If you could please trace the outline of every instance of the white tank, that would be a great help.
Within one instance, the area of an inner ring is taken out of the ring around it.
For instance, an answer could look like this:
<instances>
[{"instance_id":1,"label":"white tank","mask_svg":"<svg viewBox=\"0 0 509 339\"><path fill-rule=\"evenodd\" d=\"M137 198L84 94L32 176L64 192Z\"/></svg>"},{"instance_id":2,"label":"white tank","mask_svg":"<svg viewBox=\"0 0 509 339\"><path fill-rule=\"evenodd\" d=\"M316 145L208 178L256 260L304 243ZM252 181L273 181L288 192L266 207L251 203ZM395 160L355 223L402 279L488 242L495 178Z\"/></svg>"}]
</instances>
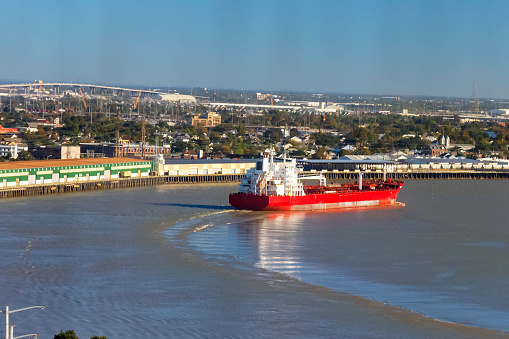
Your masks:
<instances>
[{"instance_id":1,"label":"white tank","mask_svg":"<svg viewBox=\"0 0 509 339\"><path fill-rule=\"evenodd\" d=\"M154 159L154 171L158 173L158 175L163 175L164 173L164 165L165 163L163 154L157 154Z\"/></svg>"}]
</instances>

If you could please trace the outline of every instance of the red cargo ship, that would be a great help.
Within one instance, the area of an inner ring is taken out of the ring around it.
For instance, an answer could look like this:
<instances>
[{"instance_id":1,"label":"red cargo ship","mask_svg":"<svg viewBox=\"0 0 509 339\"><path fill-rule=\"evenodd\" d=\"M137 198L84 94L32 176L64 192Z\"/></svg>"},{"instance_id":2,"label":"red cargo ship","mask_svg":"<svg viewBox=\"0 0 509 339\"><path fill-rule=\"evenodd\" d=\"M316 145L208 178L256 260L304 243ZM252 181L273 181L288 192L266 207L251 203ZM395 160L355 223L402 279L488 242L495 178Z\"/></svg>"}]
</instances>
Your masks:
<instances>
[{"instance_id":1,"label":"red cargo ship","mask_svg":"<svg viewBox=\"0 0 509 339\"><path fill-rule=\"evenodd\" d=\"M238 209L261 211L316 210L384 206L388 206L400 204L396 200L398 194L403 185L402 181L382 180L362 180L362 174L359 172L359 180L353 184L347 184L327 185L325 179L322 174L304 175L301 169L297 167L295 159L285 160L281 163L274 163L272 153L269 158L264 157L262 162L258 162L256 167L248 170L240 185L239 193L230 194L229 201L232 206ZM319 185L306 185L303 181L318 180Z\"/></svg>"}]
</instances>

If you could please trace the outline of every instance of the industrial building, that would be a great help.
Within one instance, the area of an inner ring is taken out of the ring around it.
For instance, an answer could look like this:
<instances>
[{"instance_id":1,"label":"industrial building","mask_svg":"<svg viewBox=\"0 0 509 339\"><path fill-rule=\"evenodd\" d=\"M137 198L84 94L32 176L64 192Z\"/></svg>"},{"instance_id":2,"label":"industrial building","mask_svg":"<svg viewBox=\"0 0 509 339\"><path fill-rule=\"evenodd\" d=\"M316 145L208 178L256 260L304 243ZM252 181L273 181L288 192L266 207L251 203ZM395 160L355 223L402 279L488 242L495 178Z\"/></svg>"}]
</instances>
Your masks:
<instances>
[{"instance_id":1,"label":"industrial building","mask_svg":"<svg viewBox=\"0 0 509 339\"><path fill-rule=\"evenodd\" d=\"M200 115L193 117L191 121L191 125L196 128L203 127L215 127L220 125L221 123L221 117L220 115L213 112L208 112L208 113Z\"/></svg>"},{"instance_id":2,"label":"industrial building","mask_svg":"<svg viewBox=\"0 0 509 339\"><path fill-rule=\"evenodd\" d=\"M17 144L13 142L0 142L0 156L3 157L7 157L10 155L13 159L17 159L18 157L18 153L22 151L27 151L29 147L25 144Z\"/></svg>"},{"instance_id":3,"label":"industrial building","mask_svg":"<svg viewBox=\"0 0 509 339\"><path fill-rule=\"evenodd\" d=\"M0 163L0 188L47 184L52 184L74 182L84 182L88 181L113 179L121 177L141 177L148 176L152 170L152 161L123 158L83 158L70 160L59 159L55 160L29 161L8 162Z\"/></svg>"},{"instance_id":4,"label":"industrial building","mask_svg":"<svg viewBox=\"0 0 509 339\"><path fill-rule=\"evenodd\" d=\"M158 153L163 154L171 154L171 147L149 145L133 144L126 142L122 142L118 145L115 143L108 143L104 142L102 143L80 143L80 152L90 157L98 156L101 157L141 157L143 152L147 156L152 156Z\"/></svg>"},{"instance_id":5,"label":"industrial building","mask_svg":"<svg viewBox=\"0 0 509 339\"><path fill-rule=\"evenodd\" d=\"M388 171L393 171L397 162L388 160L362 159L345 159L323 160L318 160L310 159L308 160L299 160L298 163L303 167L304 171L356 171L363 170L361 171L371 170L373 171L386 169Z\"/></svg>"},{"instance_id":6,"label":"industrial building","mask_svg":"<svg viewBox=\"0 0 509 339\"><path fill-rule=\"evenodd\" d=\"M54 147L40 146L35 146L29 150L36 160L59 159L80 159L80 146L58 146Z\"/></svg>"},{"instance_id":7,"label":"industrial building","mask_svg":"<svg viewBox=\"0 0 509 339\"><path fill-rule=\"evenodd\" d=\"M182 160L163 159L158 165L157 160L154 166L157 175L172 175L176 176L187 175L203 175L226 174L244 174L249 169L256 166L257 159L210 159Z\"/></svg>"}]
</instances>

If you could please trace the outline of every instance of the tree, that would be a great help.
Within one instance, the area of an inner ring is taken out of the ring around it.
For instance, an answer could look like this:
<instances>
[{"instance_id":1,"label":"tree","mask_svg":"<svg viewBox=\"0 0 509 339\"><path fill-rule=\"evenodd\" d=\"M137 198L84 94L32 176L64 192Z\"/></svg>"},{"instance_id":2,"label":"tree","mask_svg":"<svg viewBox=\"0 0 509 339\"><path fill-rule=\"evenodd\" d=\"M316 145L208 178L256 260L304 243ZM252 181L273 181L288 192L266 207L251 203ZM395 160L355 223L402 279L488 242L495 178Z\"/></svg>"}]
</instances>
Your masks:
<instances>
[{"instance_id":1,"label":"tree","mask_svg":"<svg viewBox=\"0 0 509 339\"><path fill-rule=\"evenodd\" d=\"M33 160L35 159L33 155L28 151L20 151L16 160L22 161Z\"/></svg>"},{"instance_id":2,"label":"tree","mask_svg":"<svg viewBox=\"0 0 509 339\"><path fill-rule=\"evenodd\" d=\"M283 136L283 135L280 129L270 128L272 129L268 129L264 134L264 136L274 143L278 143Z\"/></svg>"},{"instance_id":3,"label":"tree","mask_svg":"<svg viewBox=\"0 0 509 339\"><path fill-rule=\"evenodd\" d=\"M170 127L167 122L166 122L162 120L161 120L157 123L157 127L164 131L168 131L170 128Z\"/></svg>"},{"instance_id":4,"label":"tree","mask_svg":"<svg viewBox=\"0 0 509 339\"><path fill-rule=\"evenodd\" d=\"M327 151L326 149L322 147L317 152L313 154L312 158L315 159L326 159L327 157Z\"/></svg>"},{"instance_id":5,"label":"tree","mask_svg":"<svg viewBox=\"0 0 509 339\"><path fill-rule=\"evenodd\" d=\"M177 139L173 144L172 146L173 152L179 153L184 151L189 148L190 145L186 142L183 141L179 139Z\"/></svg>"},{"instance_id":6,"label":"tree","mask_svg":"<svg viewBox=\"0 0 509 339\"><path fill-rule=\"evenodd\" d=\"M297 156L302 157L306 156L306 152L304 150L300 149L296 149L296 150L291 151L289 155L292 156Z\"/></svg>"},{"instance_id":7,"label":"tree","mask_svg":"<svg viewBox=\"0 0 509 339\"><path fill-rule=\"evenodd\" d=\"M54 338L55 339L79 339L75 333L75 331L73 330L69 330L65 332L64 333L61 329L60 333L55 335Z\"/></svg>"},{"instance_id":8,"label":"tree","mask_svg":"<svg viewBox=\"0 0 509 339\"><path fill-rule=\"evenodd\" d=\"M312 139L314 139L316 144L319 145L333 147L337 146L339 143L339 138L334 136L329 135L324 133L313 133L312 135Z\"/></svg>"},{"instance_id":9,"label":"tree","mask_svg":"<svg viewBox=\"0 0 509 339\"><path fill-rule=\"evenodd\" d=\"M294 127L295 128L291 128L290 131L290 137L294 137L295 136L300 137L301 135L301 134L298 129Z\"/></svg>"},{"instance_id":10,"label":"tree","mask_svg":"<svg viewBox=\"0 0 509 339\"><path fill-rule=\"evenodd\" d=\"M222 153L225 154L231 154L232 152L231 147L228 145L224 144L220 146L222 147L220 148Z\"/></svg>"},{"instance_id":11,"label":"tree","mask_svg":"<svg viewBox=\"0 0 509 339\"><path fill-rule=\"evenodd\" d=\"M368 148L364 147L360 147L355 150L354 154L359 155L370 155L371 153Z\"/></svg>"},{"instance_id":12,"label":"tree","mask_svg":"<svg viewBox=\"0 0 509 339\"><path fill-rule=\"evenodd\" d=\"M64 333L61 329L60 333L55 335L54 338L55 339L79 339L75 333L75 331L73 330L69 330L65 332ZM105 336L99 336L95 335L90 338L91 339L107 339L107 337Z\"/></svg>"}]
</instances>

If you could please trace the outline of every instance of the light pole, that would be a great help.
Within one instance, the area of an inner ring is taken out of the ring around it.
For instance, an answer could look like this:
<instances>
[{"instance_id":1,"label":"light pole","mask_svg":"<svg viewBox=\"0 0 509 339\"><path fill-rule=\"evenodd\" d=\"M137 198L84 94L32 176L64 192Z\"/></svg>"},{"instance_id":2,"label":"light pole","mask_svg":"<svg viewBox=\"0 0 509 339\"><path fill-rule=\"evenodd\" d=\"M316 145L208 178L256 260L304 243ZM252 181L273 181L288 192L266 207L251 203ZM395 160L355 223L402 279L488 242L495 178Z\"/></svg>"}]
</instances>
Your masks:
<instances>
[{"instance_id":1,"label":"light pole","mask_svg":"<svg viewBox=\"0 0 509 339\"><path fill-rule=\"evenodd\" d=\"M14 313L21 311L37 308L41 309L41 310L45 308L44 306L33 306L25 308L10 311L8 306L6 306L5 311L1 311L6 314L5 330L6 336L5 334L5 339L14 339L13 334L13 330L15 325L10 326L9 321L9 314ZM16 339L29 336L33 336L35 334L29 334L31 335L27 335L16 337Z\"/></svg>"},{"instance_id":2,"label":"light pole","mask_svg":"<svg viewBox=\"0 0 509 339\"><path fill-rule=\"evenodd\" d=\"M11 338L9 339L17 339L21 338L30 337L37 338L37 334L30 334L14 337L12 337L12 329L11 331ZM14 327L13 325L12 327Z\"/></svg>"}]
</instances>

